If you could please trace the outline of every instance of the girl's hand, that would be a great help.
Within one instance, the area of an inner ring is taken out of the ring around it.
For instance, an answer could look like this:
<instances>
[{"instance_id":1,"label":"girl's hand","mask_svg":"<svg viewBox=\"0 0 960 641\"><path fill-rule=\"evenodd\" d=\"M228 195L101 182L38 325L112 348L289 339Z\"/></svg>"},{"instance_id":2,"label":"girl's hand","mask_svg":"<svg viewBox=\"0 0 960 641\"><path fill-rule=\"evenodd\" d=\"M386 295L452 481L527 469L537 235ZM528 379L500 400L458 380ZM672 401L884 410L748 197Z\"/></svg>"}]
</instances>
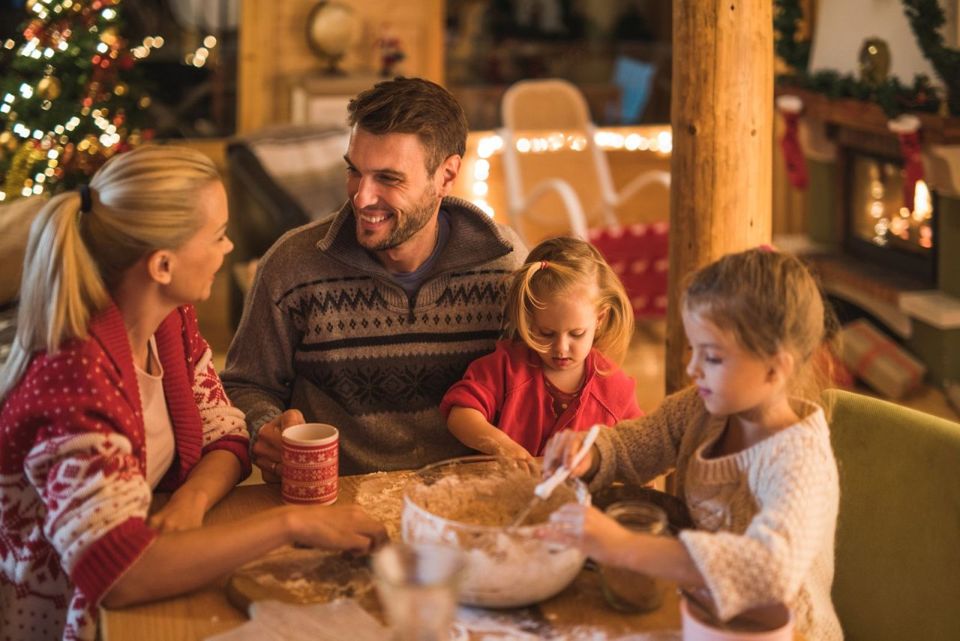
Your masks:
<instances>
[{"instance_id":1,"label":"girl's hand","mask_svg":"<svg viewBox=\"0 0 960 641\"><path fill-rule=\"evenodd\" d=\"M622 564L624 553L637 543L632 540L634 534L595 507L587 507L574 503L568 503L552 514L547 525L542 526L536 530L536 535L545 540L576 546L589 557L600 563L617 565Z\"/></svg>"},{"instance_id":2,"label":"girl's hand","mask_svg":"<svg viewBox=\"0 0 960 641\"><path fill-rule=\"evenodd\" d=\"M516 459L528 463L532 463L535 459L525 448L508 437L497 440L490 439L482 445L487 446L480 449L487 452L499 456Z\"/></svg>"},{"instance_id":3,"label":"girl's hand","mask_svg":"<svg viewBox=\"0 0 960 641\"><path fill-rule=\"evenodd\" d=\"M386 531L382 524L369 516L358 506L299 506L290 509L290 526L296 544L333 550L342 550L357 553L366 553L386 542L388 539Z\"/></svg>"},{"instance_id":4,"label":"girl's hand","mask_svg":"<svg viewBox=\"0 0 960 641\"><path fill-rule=\"evenodd\" d=\"M580 449L581 444L586 436L586 432L577 432L570 430L564 430L551 437L546 446L544 452L543 475L548 476L561 466L569 466ZM584 475L592 468L594 459L597 455L596 447L592 447L579 464L571 472L571 476L576 478Z\"/></svg>"},{"instance_id":5,"label":"girl's hand","mask_svg":"<svg viewBox=\"0 0 960 641\"><path fill-rule=\"evenodd\" d=\"M185 487L173 493L169 501L157 512L148 518L148 526L162 533L168 533L196 528L201 526L208 507L208 501L206 496L187 487Z\"/></svg>"}]
</instances>

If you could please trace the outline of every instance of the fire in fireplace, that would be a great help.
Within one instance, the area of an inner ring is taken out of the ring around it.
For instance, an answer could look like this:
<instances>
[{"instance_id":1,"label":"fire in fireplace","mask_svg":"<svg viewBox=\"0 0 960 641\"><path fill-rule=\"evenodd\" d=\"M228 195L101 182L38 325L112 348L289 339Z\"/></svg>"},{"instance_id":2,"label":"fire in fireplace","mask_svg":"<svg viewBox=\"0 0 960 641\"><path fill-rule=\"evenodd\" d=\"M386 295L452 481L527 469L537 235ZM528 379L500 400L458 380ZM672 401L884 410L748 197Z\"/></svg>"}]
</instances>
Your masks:
<instances>
[{"instance_id":1,"label":"fire in fireplace","mask_svg":"<svg viewBox=\"0 0 960 641\"><path fill-rule=\"evenodd\" d=\"M861 259L889 268L932 287L936 287L935 198L921 179L916 184L913 210L904 207L903 190L904 173L902 164L887 158L855 151L851 157L849 180L848 220L845 244L847 251Z\"/></svg>"}]
</instances>

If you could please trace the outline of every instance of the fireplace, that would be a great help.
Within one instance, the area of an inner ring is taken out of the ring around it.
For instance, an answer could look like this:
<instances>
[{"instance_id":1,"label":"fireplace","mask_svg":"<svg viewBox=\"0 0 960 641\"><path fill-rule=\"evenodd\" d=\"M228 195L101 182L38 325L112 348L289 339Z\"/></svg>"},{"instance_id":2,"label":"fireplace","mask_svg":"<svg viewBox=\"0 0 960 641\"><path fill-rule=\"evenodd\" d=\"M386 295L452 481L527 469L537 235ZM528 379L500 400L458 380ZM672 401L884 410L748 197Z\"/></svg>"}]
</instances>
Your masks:
<instances>
[{"instance_id":1,"label":"fireplace","mask_svg":"<svg viewBox=\"0 0 960 641\"><path fill-rule=\"evenodd\" d=\"M904 169L900 159L849 150L844 198L845 228L843 247L846 252L862 261L893 270L927 288L936 288L937 257L935 207L936 197L922 180L915 184L912 210L904 205Z\"/></svg>"},{"instance_id":2,"label":"fireplace","mask_svg":"<svg viewBox=\"0 0 960 641\"><path fill-rule=\"evenodd\" d=\"M924 183L917 183L911 208L904 208L904 163L899 137L889 129L889 119L877 105L848 99L834 100L802 89L781 87L779 91L799 96L803 105L799 134L809 176L809 186L803 195L806 215L794 249L815 265L827 294L867 313L926 365L929 382L960 381L960 117L918 114Z\"/></svg>"}]
</instances>

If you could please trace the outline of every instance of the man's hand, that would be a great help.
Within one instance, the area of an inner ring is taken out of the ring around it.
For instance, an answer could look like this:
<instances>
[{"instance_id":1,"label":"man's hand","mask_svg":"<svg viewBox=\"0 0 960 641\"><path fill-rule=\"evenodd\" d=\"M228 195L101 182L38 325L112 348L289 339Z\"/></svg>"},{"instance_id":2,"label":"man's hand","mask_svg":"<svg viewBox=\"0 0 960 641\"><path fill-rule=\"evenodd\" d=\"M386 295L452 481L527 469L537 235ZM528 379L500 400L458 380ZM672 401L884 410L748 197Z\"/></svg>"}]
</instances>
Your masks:
<instances>
[{"instance_id":1,"label":"man's hand","mask_svg":"<svg viewBox=\"0 0 960 641\"><path fill-rule=\"evenodd\" d=\"M279 483L281 479L280 465L281 461L282 441L281 433L285 428L305 423L304 417L300 411L295 409L291 409L286 411L278 417L264 424L259 431L257 439L252 449L255 464L260 467L264 481L268 483Z\"/></svg>"}]
</instances>

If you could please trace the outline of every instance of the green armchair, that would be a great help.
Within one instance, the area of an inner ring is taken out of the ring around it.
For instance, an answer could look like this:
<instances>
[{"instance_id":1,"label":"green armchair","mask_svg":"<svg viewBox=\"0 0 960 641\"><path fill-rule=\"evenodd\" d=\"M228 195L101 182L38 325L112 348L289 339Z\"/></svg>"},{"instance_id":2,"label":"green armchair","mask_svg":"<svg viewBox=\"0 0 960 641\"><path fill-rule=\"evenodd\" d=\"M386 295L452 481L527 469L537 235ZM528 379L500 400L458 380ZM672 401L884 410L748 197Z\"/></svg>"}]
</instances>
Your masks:
<instances>
[{"instance_id":1,"label":"green armchair","mask_svg":"<svg viewBox=\"0 0 960 641\"><path fill-rule=\"evenodd\" d=\"M847 641L957 641L960 637L960 424L886 402L849 392L829 390L824 399L832 408L831 435L840 475L840 503L836 547L836 571L832 597Z\"/></svg>"}]
</instances>

